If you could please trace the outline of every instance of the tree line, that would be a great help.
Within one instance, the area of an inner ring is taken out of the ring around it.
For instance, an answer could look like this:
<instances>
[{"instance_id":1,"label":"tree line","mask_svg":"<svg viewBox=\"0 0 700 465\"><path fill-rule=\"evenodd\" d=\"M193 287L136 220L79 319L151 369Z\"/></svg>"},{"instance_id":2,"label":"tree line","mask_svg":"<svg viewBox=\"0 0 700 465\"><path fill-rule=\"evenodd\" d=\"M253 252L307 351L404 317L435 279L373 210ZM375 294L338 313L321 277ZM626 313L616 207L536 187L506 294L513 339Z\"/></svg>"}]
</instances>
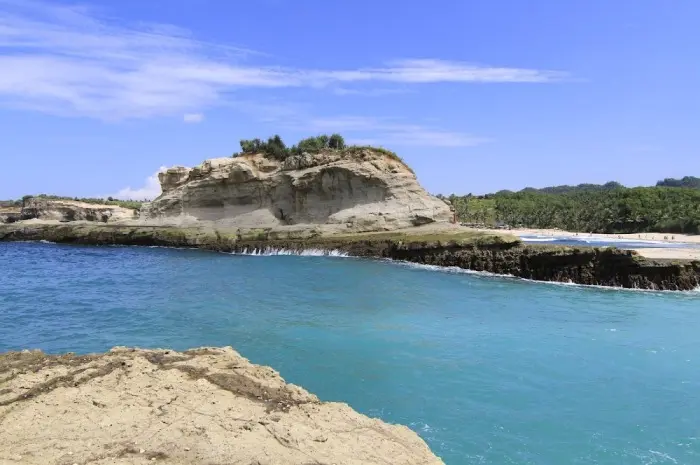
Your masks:
<instances>
[{"instance_id":1,"label":"tree line","mask_svg":"<svg viewBox=\"0 0 700 465\"><path fill-rule=\"evenodd\" d=\"M611 185L606 188L591 188L590 184L563 190L560 185L553 189L527 189L517 192L502 191L484 196L453 196L449 197L461 222L491 225L501 224L510 226L548 229L555 228L573 231L604 233L627 233L658 232L700 234L700 189L688 187L668 187L668 183L659 186L629 188Z\"/></svg>"}]
</instances>

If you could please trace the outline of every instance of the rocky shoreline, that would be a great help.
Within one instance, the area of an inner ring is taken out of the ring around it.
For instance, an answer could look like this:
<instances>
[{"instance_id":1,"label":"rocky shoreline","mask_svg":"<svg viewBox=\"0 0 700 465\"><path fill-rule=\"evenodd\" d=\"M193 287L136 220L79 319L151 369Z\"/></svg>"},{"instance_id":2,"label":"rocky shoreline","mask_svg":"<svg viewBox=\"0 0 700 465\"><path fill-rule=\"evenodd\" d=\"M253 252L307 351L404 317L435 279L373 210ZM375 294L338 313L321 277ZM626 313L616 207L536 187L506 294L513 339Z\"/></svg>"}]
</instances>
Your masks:
<instances>
[{"instance_id":1,"label":"rocky shoreline","mask_svg":"<svg viewBox=\"0 0 700 465\"><path fill-rule=\"evenodd\" d=\"M236 463L264 465L353 464L375 464L438 465L443 463L417 434L405 426L393 425L361 415L345 404L322 401L300 387L287 383L271 368L252 364L230 348L195 348L184 352L115 348L105 354L52 356L38 351L11 352L0 355L0 464L117 464L131 465L151 463L184 464L213 464Z\"/></svg>"},{"instance_id":2,"label":"rocky shoreline","mask_svg":"<svg viewBox=\"0 0 700 465\"><path fill-rule=\"evenodd\" d=\"M460 268L501 274L539 281L548 281L639 289L685 291L697 289L700 285L700 261L649 260L632 251L607 248L524 245L516 239L497 235L477 235L465 238L456 233L430 234L394 234L316 235L308 231L283 235L267 231L224 230L208 228L111 224L76 223L40 224L17 223L0 226L0 241L48 241L67 244L190 247L222 252L239 253L261 250L283 249L293 251L312 249L343 252L351 256L399 260L422 264Z\"/></svg>"}]
</instances>

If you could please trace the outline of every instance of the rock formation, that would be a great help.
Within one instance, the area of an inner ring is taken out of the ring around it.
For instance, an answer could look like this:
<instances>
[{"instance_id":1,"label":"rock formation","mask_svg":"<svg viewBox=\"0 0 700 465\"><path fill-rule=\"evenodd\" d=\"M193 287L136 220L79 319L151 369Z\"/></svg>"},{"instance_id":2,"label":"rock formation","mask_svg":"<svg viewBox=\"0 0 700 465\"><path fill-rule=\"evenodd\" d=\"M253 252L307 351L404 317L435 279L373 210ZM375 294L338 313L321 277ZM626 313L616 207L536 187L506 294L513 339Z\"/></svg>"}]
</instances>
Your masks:
<instances>
[{"instance_id":1,"label":"rock formation","mask_svg":"<svg viewBox=\"0 0 700 465\"><path fill-rule=\"evenodd\" d=\"M60 222L77 221L111 222L122 220L129 220L137 217L137 212L134 210L113 205L105 205L95 204L71 200L55 199L40 197L32 197L25 200L20 212L20 220L27 220L32 219L62 221Z\"/></svg>"},{"instance_id":2,"label":"rock formation","mask_svg":"<svg viewBox=\"0 0 700 465\"><path fill-rule=\"evenodd\" d=\"M287 383L271 368L253 365L230 348L202 348L179 353L171 351L116 348L105 355L72 356L49 356L37 351L0 354L0 463L61 465L74 463L95 465L163 463L172 464L255 464L259 465L346 464L443 464L415 433L406 427L391 425L361 415L345 404L320 402L317 397L298 387Z\"/></svg>"},{"instance_id":3,"label":"rock formation","mask_svg":"<svg viewBox=\"0 0 700 465\"><path fill-rule=\"evenodd\" d=\"M208 160L194 168L174 167L159 175L163 194L142 210L142 220L163 219L201 221L213 221L225 226L248 228L271 228L295 225L326 225L354 231L391 230L435 222L447 222L453 219L450 206L445 202L428 194L418 183L413 172L396 157L379 150L357 149L288 156L285 160L276 160L261 154L248 154L233 158L220 158Z\"/></svg>"},{"instance_id":4,"label":"rock formation","mask_svg":"<svg viewBox=\"0 0 700 465\"><path fill-rule=\"evenodd\" d=\"M0 223L13 223L17 221L21 220L21 208L16 208L5 207L0 209Z\"/></svg>"}]
</instances>

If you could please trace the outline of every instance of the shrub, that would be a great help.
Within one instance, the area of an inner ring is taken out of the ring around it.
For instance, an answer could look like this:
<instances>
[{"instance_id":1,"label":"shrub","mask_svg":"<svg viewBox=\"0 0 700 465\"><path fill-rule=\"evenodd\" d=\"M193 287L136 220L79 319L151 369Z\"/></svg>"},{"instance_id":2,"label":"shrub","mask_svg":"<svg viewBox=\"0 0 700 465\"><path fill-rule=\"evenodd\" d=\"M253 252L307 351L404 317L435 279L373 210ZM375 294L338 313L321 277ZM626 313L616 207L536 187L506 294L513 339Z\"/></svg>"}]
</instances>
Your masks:
<instances>
[{"instance_id":1,"label":"shrub","mask_svg":"<svg viewBox=\"0 0 700 465\"><path fill-rule=\"evenodd\" d=\"M249 140L245 139L240 140L241 152L232 154L234 158L243 154L250 154L261 153L268 157L279 160L283 160L289 156L294 155L300 155L305 152L310 153L317 153L326 150L330 150L341 151L341 155L357 156L368 150L381 153L401 163L413 172L397 154L381 147L361 146L347 146L343 137L336 133L329 136L324 134L303 139L291 147L287 147L279 135L275 135L264 141L258 138Z\"/></svg>"},{"instance_id":2,"label":"shrub","mask_svg":"<svg viewBox=\"0 0 700 465\"><path fill-rule=\"evenodd\" d=\"M268 155L272 156L274 158L282 160L286 158L289 154L289 152L286 147L286 146L279 135L275 135L269 138L262 151Z\"/></svg>"},{"instance_id":3,"label":"shrub","mask_svg":"<svg viewBox=\"0 0 700 465\"><path fill-rule=\"evenodd\" d=\"M327 136L319 136L315 137L311 137L301 140L298 144L300 151L303 152L315 153L327 148L328 138Z\"/></svg>"},{"instance_id":4,"label":"shrub","mask_svg":"<svg viewBox=\"0 0 700 465\"><path fill-rule=\"evenodd\" d=\"M345 143L344 139L341 135L336 133L337 134L332 134L329 138L328 144L329 148L337 150L344 149L345 147Z\"/></svg>"}]
</instances>

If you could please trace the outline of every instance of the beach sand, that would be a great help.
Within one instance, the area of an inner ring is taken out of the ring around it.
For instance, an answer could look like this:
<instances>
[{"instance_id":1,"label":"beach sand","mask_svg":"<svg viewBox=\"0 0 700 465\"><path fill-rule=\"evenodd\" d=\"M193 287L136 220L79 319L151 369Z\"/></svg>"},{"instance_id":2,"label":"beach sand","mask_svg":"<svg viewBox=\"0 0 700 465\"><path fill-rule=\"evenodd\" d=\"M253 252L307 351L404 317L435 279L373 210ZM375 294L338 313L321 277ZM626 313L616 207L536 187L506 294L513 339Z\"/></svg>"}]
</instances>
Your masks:
<instances>
[{"instance_id":1,"label":"beach sand","mask_svg":"<svg viewBox=\"0 0 700 465\"><path fill-rule=\"evenodd\" d=\"M641 249L633 249L640 255L648 258L657 259L672 259L695 260L700 260L700 248L643 248Z\"/></svg>"},{"instance_id":2,"label":"beach sand","mask_svg":"<svg viewBox=\"0 0 700 465\"><path fill-rule=\"evenodd\" d=\"M573 236L584 237L590 237L600 239L639 241L654 241L663 242L671 244L681 244L683 243L700 245L700 235L692 235L661 233L615 234L603 234L575 232L571 232L553 229L531 229L524 228L520 229L500 230L492 229L478 229L479 231L490 232L506 232L518 236L546 236L565 239ZM642 256L655 259L673 259L700 260L700 248L686 248L678 247L674 248L666 247L660 247L656 248L647 248L633 249Z\"/></svg>"}]
</instances>

